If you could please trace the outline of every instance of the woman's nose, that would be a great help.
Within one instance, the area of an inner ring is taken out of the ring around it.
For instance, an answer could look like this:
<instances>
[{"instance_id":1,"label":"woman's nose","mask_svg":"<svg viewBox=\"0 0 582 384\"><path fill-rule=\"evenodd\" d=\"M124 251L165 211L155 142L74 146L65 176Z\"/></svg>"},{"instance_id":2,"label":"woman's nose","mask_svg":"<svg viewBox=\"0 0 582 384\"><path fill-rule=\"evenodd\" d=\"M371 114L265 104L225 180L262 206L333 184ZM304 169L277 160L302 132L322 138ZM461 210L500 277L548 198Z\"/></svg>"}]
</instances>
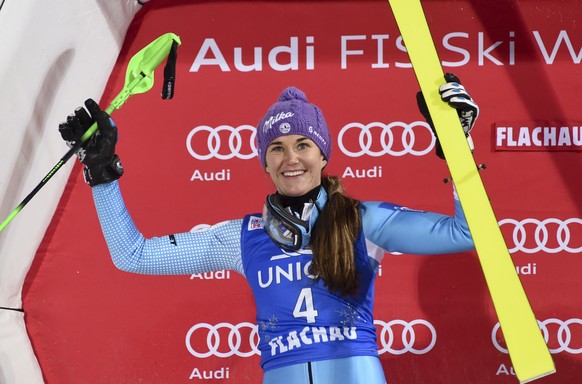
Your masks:
<instances>
[{"instance_id":1,"label":"woman's nose","mask_svg":"<svg viewBox=\"0 0 582 384\"><path fill-rule=\"evenodd\" d=\"M298 161L298 156L296 152L292 150L289 150L285 152L285 159L286 163L291 164L296 164Z\"/></svg>"}]
</instances>

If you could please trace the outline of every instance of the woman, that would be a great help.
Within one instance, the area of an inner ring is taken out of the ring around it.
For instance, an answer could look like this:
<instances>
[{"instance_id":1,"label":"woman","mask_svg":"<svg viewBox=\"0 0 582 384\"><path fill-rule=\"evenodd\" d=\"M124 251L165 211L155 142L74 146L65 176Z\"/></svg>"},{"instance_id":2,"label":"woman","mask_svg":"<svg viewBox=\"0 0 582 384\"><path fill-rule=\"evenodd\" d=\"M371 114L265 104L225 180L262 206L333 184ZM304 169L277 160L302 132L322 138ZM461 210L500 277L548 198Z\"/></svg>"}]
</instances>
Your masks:
<instances>
[{"instance_id":1,"label":"woman","mask_svg":"<svg viewBox=\"0 0 582 384\"><path fill-rule=\"evenodd\" d=\"M307 101L306 94L292 87L284 90L257 127L258 155L263 168L270 176L276 189L275 193L267 197L262 214L250 214L241 219L223 222L203 231L145 239L135 226L124 205L117 180L124 172L115 153L116 126L92 99L85 103L87 110L80 108L58 127L62 136L70 145L96 120L100 131L78 154L85 167L85 179L91 186L102 229L115 265L125 271L144 274L192 274L225 269L237 271L245 277L253 290L256 306L264 384L279 383L351 383L384 384L386 380L378 357L375 329L372 314L376 273L385 251L419 254L453 253L473 249L473 243L459 201L455 198L455 216L416 211L386 202L360 202L345 195L338 178L323 174L331 154L331 136L320 109ZM443 93L443 98L455 106L474 104L458 83L453 83L454 93L467 100L457 104Z\"/></svg>"}]
</instances>

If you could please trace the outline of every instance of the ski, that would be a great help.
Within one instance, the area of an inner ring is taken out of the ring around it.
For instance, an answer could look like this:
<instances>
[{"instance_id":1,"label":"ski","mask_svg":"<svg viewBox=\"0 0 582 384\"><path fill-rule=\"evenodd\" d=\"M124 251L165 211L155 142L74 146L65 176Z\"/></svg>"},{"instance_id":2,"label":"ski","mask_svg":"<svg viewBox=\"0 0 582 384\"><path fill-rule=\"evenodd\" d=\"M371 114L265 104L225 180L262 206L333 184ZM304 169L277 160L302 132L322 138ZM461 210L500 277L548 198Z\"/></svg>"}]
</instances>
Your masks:
<instances>
[{"instance_id":1,"label":"ski","mask_svg":"<svg viewBox=\"0 0 582 384\"><path fill-rule=\"evenodd\" d=\"M436 49L421 5L419 0L388 0L410 57L416 77L426 101L453 180L474 241L479 259L517 378L523 384L555 372L555 367L549 351L514 266L467 142L456 111L441 100L438 88L444 81L444 75Z\"/></svg>"}]
</instances>

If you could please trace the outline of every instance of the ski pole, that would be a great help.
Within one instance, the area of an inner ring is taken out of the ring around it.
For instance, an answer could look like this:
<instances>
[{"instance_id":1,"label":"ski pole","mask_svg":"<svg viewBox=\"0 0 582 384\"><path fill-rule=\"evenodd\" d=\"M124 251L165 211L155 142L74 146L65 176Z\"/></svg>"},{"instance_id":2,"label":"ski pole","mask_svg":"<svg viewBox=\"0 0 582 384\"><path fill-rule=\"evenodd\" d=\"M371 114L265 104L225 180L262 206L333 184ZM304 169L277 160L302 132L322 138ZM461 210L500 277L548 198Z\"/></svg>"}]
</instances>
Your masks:
<instances>
[{"instance_id":1,"label":"ski pole","mask_svg":"<svg viewBox=\"0 0 582 384\"><path fill-rule=\"evenodd\" d=\"M172 33L167 33L159 37L134 55L130 60L127 67L124 86L105 111L110 114L115 110L120 108L131 95L143 93L149 91L152 87L154 83L154 71L168 55L175 55L177 46L181 44L179 37ZM98 130L97 123L93 124L56 164L36 186L8 216L0 225L0 233L6 227L54 175L82 146ZM171 88L168 99L172 97L173 85L173 78L165 80L172 83L167 86ZM172 64L175 64L175 57L172 57ZM168 95L164 91L163 95Z\"/></svg>"}]
</instances>

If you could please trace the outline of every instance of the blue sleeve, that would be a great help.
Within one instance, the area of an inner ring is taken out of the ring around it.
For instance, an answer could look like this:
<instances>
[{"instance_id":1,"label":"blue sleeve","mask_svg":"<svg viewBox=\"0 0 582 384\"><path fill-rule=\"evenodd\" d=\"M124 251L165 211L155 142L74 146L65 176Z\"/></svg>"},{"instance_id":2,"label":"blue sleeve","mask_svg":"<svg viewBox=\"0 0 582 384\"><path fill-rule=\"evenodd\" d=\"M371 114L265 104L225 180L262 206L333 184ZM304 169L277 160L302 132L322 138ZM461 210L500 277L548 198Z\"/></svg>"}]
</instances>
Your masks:
<instances>
[{"instance_id":1,"label":"blue sleeve","mask_svg":"<svg viewBox=\"0 0 582 384\"><path fill-rule=\"evenodd\" d=\"M243 274L240 240L242 220L234 220L222 222L202 231L180 233L146 239L136 227L124 203L118 183L114 182L98 185L92 188L94 202L105 239L115 266L122 270L142 274L167 275L194 274L220 270L233 270Z\"/></svg>"},{"instance_id":2,"label":"blue sleeve","mask_svg":"<svg viewBox=\"0 0 582 384\"><path fill-rule=\"evenodd\" d=\"M413 210L408 208L384 202L362 202L361 206L364 235L366 239L388 252L398 252L410 254L437 254L463 252L474 249L474 244L460 203L455 197L455 216L448 216L436 213Z\"/></svg>"}]
</instances>

